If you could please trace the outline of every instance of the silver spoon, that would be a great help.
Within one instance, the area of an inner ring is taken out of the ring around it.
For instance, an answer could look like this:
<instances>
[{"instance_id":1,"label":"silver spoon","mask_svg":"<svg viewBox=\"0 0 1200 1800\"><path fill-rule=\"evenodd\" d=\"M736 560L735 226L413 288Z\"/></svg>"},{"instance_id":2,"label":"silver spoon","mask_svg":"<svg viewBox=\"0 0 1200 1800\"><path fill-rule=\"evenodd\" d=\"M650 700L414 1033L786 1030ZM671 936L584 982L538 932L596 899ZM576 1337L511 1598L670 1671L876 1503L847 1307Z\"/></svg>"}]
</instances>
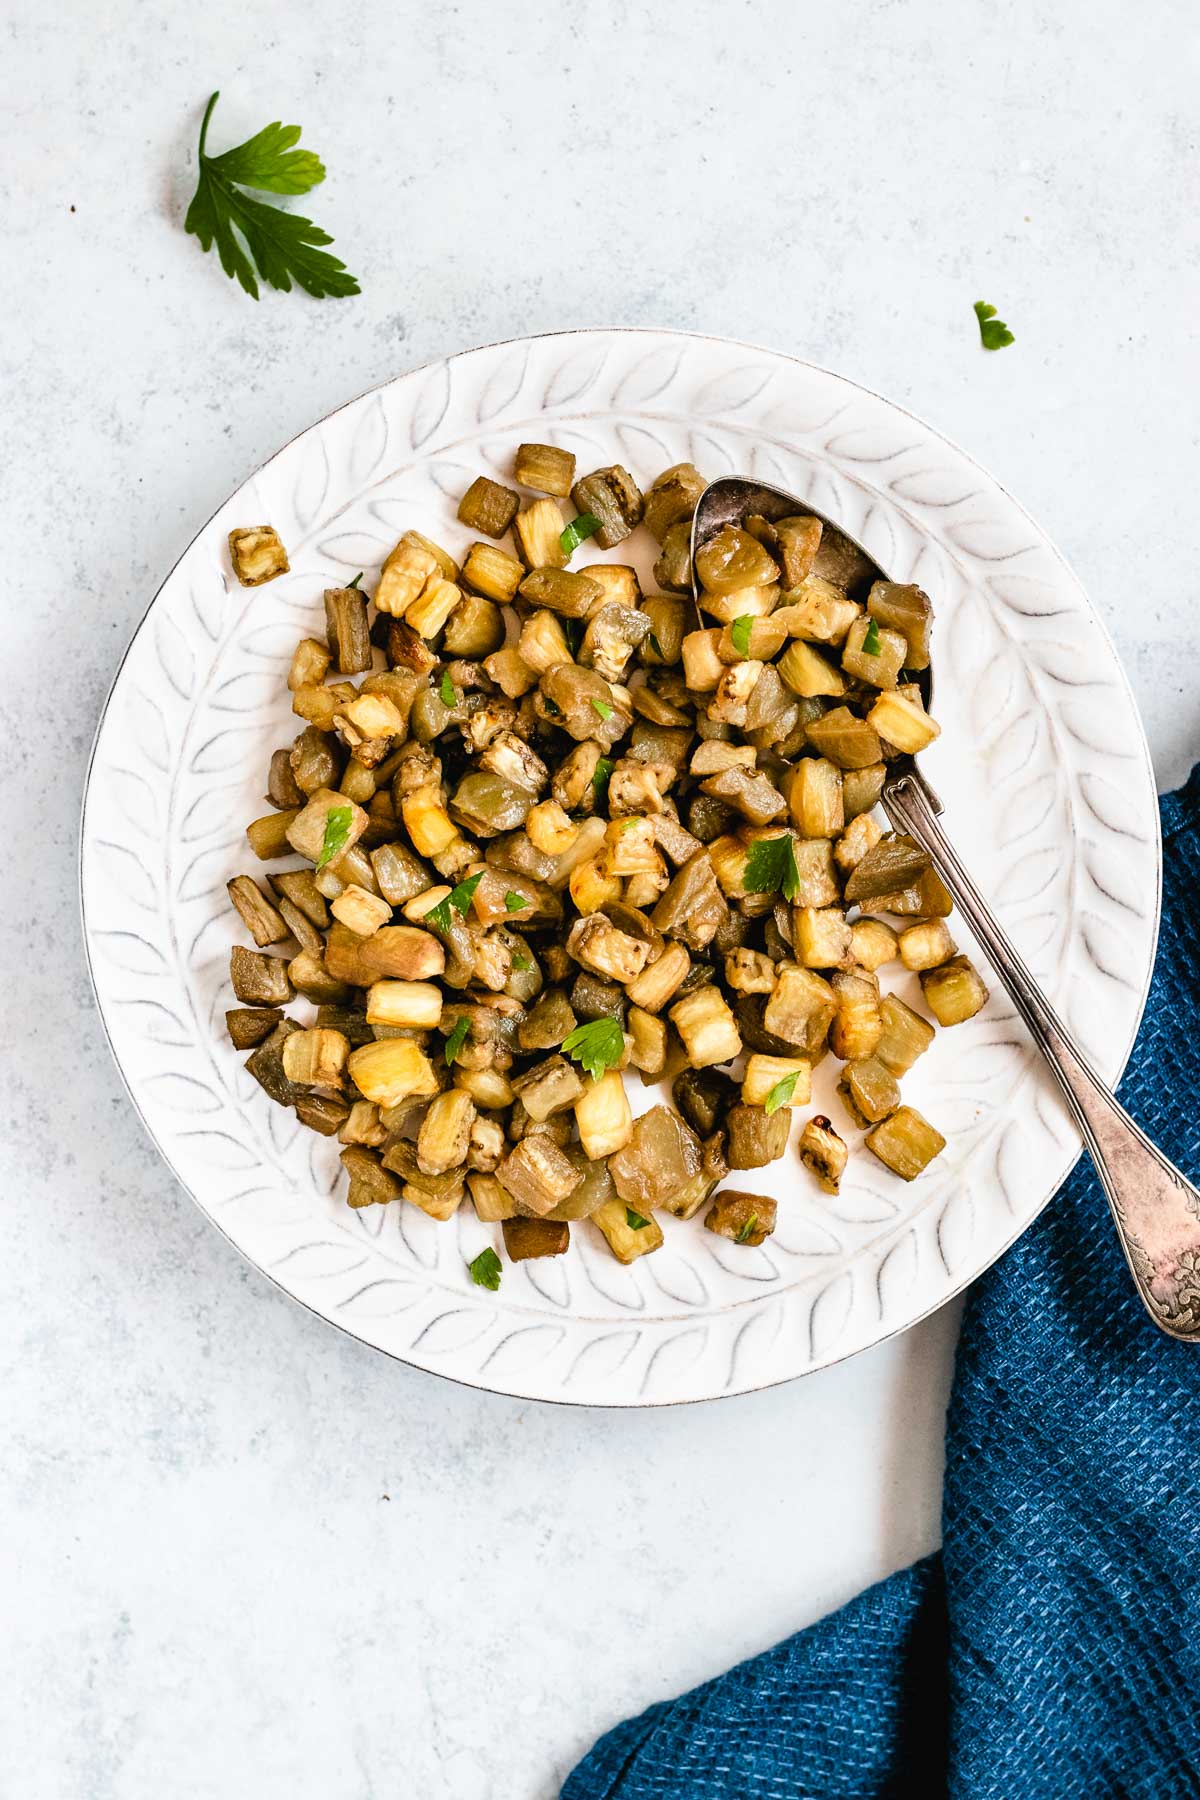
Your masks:
<instances>
[{"instance_id":1,"label":"silver spoon","mask_svg":"<svg viewBox=\"0 0 1200 1800\"><path fill-rule=\"evenodd\" d=\"M937 819L943 807L910 755L892 759L880 801L894 829L912 838L928 852L1056 1078L1100 1177L1138 1293L1155 1324L1172 1338L1200 1342L1200 1193L1146 1137L1095 1073L1029 971L963 865ZM756 514L770 520L805 514L821 519L826 531L846 538L871 566L872 578L888 579L861 545L812 506L776 488L730 476L711 483L699 500L692 527L693 595L700 619L694 553L722 528ZM927 707L932 693L932 675L928 670L918 677Z\"/></svg>"}]
</instances>

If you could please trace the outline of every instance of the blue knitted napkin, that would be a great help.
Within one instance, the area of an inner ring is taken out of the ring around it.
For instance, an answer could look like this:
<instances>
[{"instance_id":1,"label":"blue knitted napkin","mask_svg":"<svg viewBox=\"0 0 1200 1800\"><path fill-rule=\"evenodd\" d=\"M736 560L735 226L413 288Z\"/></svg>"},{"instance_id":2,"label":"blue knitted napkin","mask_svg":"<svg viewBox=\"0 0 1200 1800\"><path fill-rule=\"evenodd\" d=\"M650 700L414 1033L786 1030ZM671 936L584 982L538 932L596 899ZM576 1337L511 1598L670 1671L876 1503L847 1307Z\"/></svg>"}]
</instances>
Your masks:
<instances>
[{"instance_id":1,"label":"blue knitted napkin","mask_svg":"<svg viewBox=\"0 0 1200 1800\"><path fill-rule=\"evenodd\" d=\"M956 1800L1164 1800L1200 1794L1199 1524L1193 1408L1200 1399L1200 1350L1168 1341L1146 1317L1132 1287L1098 1182L1084 1158L1031 1230L970 1292L948 1420L942 1551L874 1586L838 1613L682 1698L657 1705L605 1735L565 1783L562 1800L868 1800L954 1796ZM1129 1110L1191 1177L1200 1173L1200 891L1200 765L1180 792L1163 798L1164 905L1158 962L1143 1026L1120 1092Z\"/></svg>"}]
</instances>

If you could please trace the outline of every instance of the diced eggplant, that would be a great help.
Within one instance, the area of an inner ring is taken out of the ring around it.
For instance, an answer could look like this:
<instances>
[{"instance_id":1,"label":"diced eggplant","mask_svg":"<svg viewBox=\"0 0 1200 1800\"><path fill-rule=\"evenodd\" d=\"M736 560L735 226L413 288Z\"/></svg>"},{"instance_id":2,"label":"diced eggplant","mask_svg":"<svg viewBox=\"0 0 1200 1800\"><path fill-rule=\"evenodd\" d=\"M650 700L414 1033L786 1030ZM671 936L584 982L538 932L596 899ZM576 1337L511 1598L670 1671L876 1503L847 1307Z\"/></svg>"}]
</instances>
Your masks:
<instances>
[{"instance_id":1,"label":"diced eggplant","mask_svg":"<svg viewBox=\"0 0 1200 1800\"><path fill-rule=\"evenodd\" d=\"M800 1137L798 1148L801 1162L810 1169L824 1190L836 1194L848 1159L848 1147L826 1116L817 1114L808 1121Z\"/></svg>"},{"instance_id":2,"label":"diced eggplant","mask_svg":"<svg viewBox=\"0 0 1200 1800\"><path fill-rule=\"evenodd\" d=\"M777 1204L774 1199L741 1190L725 1189L718 1194L704 1222L707 1229L736 1243L755 1247L774 1231L777 1215Z\"/></svg>"},{"instance_id":3,"label":"diced eggplant","mask_svg":"<svg viewBox=\"0 0 1200 1800\"><path fill-rule=\"evenodd\" d=\"M514 1263L527 1260L564 1254L569 1249L570 1231L567 1222L553 1221L546 1218L514 1217L502 1220L502 1230L506 1255Z\"/></svg>"},{"instance_id":4,"label":"diced eggplant","mask_svg":"<svg viewBox=\"0 0 1200 1800\"><path fill-rule=\"evenodd\" d=\"M762 1106L739 1104L730 1109L727 1120L728 1136L726 1154L730 1169L763 1167L783 1155L787 1145L790 1127L790 1111L785 1105L770 1113Z\"/></svg>"},{"instance_id":5,"label":"diced eggplant","mask_svg":"<svg viewBox=\"0 0 1200 1800\"><path fill-rule=\"evenodd\" d=\"M630 1138L623 1148L610 1156L609 1169L619 1197L642 1213L664 1206L672 1194L688 1184L701 1172L702 1154L699 1139L676 1111L664 1104L650 1109L634 1121Z\"/></svg>"}]
</instances>

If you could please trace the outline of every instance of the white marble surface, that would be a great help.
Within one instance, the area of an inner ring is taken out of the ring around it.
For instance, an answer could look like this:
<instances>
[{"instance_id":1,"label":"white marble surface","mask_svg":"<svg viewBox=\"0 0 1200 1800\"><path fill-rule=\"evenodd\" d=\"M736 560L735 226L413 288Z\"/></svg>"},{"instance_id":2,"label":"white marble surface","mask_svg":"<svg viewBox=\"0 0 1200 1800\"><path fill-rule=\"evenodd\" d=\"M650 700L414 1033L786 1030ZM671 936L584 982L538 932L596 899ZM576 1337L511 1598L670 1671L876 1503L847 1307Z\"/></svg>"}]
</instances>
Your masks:
<instances>
[{"instance_id":1,"label":"white marble surface","mask_svg":"<svg viewBox=\"0 0 1200 1800\"><path fill-rule=\"evenodd\" d=\"M174 1186L132 1117L94 1018L78 945L73 872L80 781L95 718L125 640L158 581L220 498L281 441L342 399L403 367L467 343L572 324L660 323L734 334L822 360L912 406L986 462L1059 539L1113 630L1140 699L1162 785L1180 780L1200 747L1194 675L1200 233L1194 117L1200 34L1188 1L1030 3L691 4L358 3L301 8L8 2L0 8L0 369L6 457L0 499L7 563L4 796L10 903L1 922L8 1141L0 1152L7 1229L0 1284L5 1440L0 1465L0 1586L6 1594L0 1790L6 1799L545 1800L598 1729L768 1644L934 1544L954 1311L807 1383L714 1407L617 1416L530 1406L459 1390L386 1362L301 1312L245 1267ZM243 297L180 231L199 110L218 83L217 146L279 114L300 121L332 173L310 206L364 285L348 303ZM1019 340L1000 356L978 350L971 301L994 301Z\"/></svg>"}]
</instances>

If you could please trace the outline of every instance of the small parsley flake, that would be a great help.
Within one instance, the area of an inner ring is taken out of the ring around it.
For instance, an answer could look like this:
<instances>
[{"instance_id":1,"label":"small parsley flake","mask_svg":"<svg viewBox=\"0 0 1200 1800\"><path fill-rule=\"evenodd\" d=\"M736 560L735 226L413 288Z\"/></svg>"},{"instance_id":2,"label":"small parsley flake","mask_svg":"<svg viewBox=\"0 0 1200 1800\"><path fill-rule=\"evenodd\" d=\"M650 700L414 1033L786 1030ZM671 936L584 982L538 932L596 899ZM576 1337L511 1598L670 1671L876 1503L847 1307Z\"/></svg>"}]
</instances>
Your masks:
<instances>
[{"instance_id":1,"label":"small parsley flake","mask_svg":"<svg viewBox=\"0 0 1200 1800\"><path fill-rule=\"evenodd\" d=\"M452 1066L456 1060L459 1051L463 1046L469 1034L470 1027L469 1020L466 1016L461 1016L455 1024L453 1029L447 1038L444 1048L445 1063L447 1067Z\"/></svg>"},{"instance_id":2,"label":"small parsley flake","mask_svg":"<svg viewBox=\"0 0 1200 1800\"><path fill-rule=\"evenodd\" d=\"M1015 342L1014 336L1005 323L996 317L996 308L982 301L975 301L974 310L978 320L982 347L990 351L998 350Z\"/></svg>"},{"instance_id":3,"label":"small parsley flake","mask_svg":"<svg viewBox=\"0 0 1200 1800\"><path fill-rule=\"evenodd\" d=\"M326 814L322 847L315 871L320 872L343 851L348 840L353 820L352 808L348 806L331 807Z\"/></svg>"},{"instance_id":4,"label":"small parsley flake","mask_svg":"<svg viewBox=\"0 0 1200 1800\"><path fill-rule=\"evenodd\" d=\"M491 1291L496 1291L500 1288L502 1273L502 1264L494 1249L488 1247L468 1264L468 1270L474 1283Z\"/></svg>"},{"instance_id":5,"label":"small parsley flake","mask_svg":"<svg viewBox=\"0 0 1200 1800\"><path fill-rule=\"evenodd\" d=\"M772 892L781 889L786 899L794 902L799 892L799 874L796 863L793 841L789 834L758 839L751 844L744 877L744 886L748 893Z\"/></svg>"}]
</instances>

